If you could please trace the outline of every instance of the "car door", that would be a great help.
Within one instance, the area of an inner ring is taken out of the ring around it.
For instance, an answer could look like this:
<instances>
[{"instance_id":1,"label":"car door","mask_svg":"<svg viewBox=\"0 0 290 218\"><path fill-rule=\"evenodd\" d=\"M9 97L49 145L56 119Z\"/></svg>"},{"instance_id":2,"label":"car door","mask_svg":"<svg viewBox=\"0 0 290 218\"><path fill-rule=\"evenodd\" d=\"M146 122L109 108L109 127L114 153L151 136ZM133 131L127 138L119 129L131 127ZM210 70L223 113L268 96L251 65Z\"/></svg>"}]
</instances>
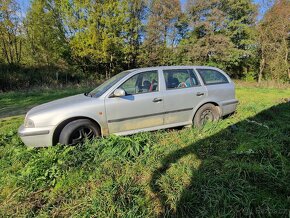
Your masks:
<instances>
[{"instance_id":1,"label":"car door","mask_svg":"<svg viewBox=\"0 0 290 218\"><path fill-rule=\"evenodd\" d=\"M208 95L213 98L213 96L220 102L228 100L232 100L235 99L235 91L234 84L230 82L228 78L222 73L217 70L213 69L201 68L197 68L199 69L196 69L204 83L208 91Z\"/></svg>"},{"instance_id":2,"label":"car door","mask_svg":"<svg viewBox=\"0 0 290 218\"><path fill-rule=\"evenodd\" d=\"M164 125L175 124L179 124L183 125L190 124L192 120L193 110L207 95L207 91L205 87L201 85L193 69L167 69L163 70L163 74L165 81L166 85L166 89L164 92L164 109L165 113L164 118Z\"/></svg>"},{"instance_id":3,"label":"car door","mask_svg":"<svg viewBox=\"0 0 290 218\"><path fill-rule=\"evenodd\" d=\"M118 87L125 90L126 95L121 97L116 97L108 96L105 100L106 113L109 131L111 133L119 133L121 134L129 131L138 130L146 128L159 126L163 125L163 99L162 95L159 90L159 77L157 69L152 71L148 71L135 74L122 84Z\"/></svg>"}]
</instances>

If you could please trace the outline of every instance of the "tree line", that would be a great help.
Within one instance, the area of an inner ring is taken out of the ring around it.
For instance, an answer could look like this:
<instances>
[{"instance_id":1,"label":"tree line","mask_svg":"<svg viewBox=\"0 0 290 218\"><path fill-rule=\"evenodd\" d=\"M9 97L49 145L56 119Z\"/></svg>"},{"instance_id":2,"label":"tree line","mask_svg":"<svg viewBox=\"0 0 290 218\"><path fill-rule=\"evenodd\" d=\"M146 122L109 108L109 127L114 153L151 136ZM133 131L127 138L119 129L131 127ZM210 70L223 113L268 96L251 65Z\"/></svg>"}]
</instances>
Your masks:
<instances>
[{"instance_id":1,"label":"tree line","mask_svg":"<svg viewBox=\"0 0 290 218\"><path fill-rule=\"evenodd\" d=\"M290 81L289 62L290 0L276 0L265 14L262 19L258 19L258 6L250 0L187 0L183 6L179 0L84 0L80 1L72 0L31 0L30 5L24 16L16 0L0 0L0 90L27 87L43 83L68 82L79 82L85 79L107 78L123 70L139 67L163 65L207 65L220 67L234 78L245 78L249 80L275 80L281 82Z\"/></svg>"}]
</instances>

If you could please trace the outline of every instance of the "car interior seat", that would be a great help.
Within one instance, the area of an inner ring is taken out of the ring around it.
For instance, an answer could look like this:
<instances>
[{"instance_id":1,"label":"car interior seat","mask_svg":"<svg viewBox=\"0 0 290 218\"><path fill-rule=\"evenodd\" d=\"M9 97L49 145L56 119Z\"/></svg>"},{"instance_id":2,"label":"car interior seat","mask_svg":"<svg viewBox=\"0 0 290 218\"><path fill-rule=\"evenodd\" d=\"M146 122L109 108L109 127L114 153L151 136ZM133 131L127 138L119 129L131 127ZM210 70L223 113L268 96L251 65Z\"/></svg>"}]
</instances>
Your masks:
<instances>
[{"instance_id":1,"label":"car interior seat","mask_svg":"<svg viewBox=\"0 0 290 218\"><path fill-rule=\"evenodd\" d=\"M174 88L178 87L179 84L179 80L177 78L173 77L169 77L168 80L168 88Z\"/></svg>"},{"instance_id":2,"label":"car interior seat","mask_svg":"<svg viewBox=\"0 0 290 218\"><path fill-rule=\"evenodd\" d=\"M142 88L143 92L148 92L151 86L151 85L150 81L146 80L145 81L144 79Z\"/></svg>"}]
</instances>

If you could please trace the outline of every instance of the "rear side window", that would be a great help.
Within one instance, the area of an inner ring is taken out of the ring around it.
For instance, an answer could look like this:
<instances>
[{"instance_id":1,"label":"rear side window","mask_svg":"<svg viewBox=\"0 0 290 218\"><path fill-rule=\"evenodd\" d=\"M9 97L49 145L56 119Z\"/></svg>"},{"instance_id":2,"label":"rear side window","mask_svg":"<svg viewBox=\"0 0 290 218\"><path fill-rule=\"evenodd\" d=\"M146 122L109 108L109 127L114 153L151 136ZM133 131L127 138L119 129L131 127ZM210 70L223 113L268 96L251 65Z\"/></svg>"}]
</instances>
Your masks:
<instances>
[{"instance_id":1,"label":"rear side window","mask_svg":"<svg viewBox=\"0 0 290 218\"><path fill-rule=\"evenodd\" d=\"M192 69L173 69L171 70L163 70L164 75L167 89L173 89L186 88L195 86L199 85L198 79L197 78Z\"/></svg>"},{"instance_id":2,"label":"rear side window","mask_svg":"<svg viewBox=\"0 0 290 218\"><path fill-rule=\"evenodd\" d=\"M221 84L225 83L229 83L228 79L221 73L215 70L209 69L197 69L197 70L201 77L204 83L204 84L208 85Z\"/></svg>"}]
</instances>

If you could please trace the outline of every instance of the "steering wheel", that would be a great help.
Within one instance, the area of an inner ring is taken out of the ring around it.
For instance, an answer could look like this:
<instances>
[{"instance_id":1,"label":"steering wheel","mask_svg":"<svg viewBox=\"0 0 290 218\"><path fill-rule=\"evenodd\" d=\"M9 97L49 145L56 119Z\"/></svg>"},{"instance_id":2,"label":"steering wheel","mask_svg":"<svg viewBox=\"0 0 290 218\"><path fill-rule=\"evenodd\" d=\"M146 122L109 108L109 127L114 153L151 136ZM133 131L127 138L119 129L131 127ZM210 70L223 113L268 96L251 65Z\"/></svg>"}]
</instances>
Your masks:
<instances>
[{"instance_id":1,"label":"steering wheel","mask_svg":"<svg viewBox=\"0 0 290 218\"><path fill-rule=\"evenodd\" d=\"M186 88L187 86L188 85L184 82L181 82L178 86L178 88Z\"/></svg>"}]
</instances>

